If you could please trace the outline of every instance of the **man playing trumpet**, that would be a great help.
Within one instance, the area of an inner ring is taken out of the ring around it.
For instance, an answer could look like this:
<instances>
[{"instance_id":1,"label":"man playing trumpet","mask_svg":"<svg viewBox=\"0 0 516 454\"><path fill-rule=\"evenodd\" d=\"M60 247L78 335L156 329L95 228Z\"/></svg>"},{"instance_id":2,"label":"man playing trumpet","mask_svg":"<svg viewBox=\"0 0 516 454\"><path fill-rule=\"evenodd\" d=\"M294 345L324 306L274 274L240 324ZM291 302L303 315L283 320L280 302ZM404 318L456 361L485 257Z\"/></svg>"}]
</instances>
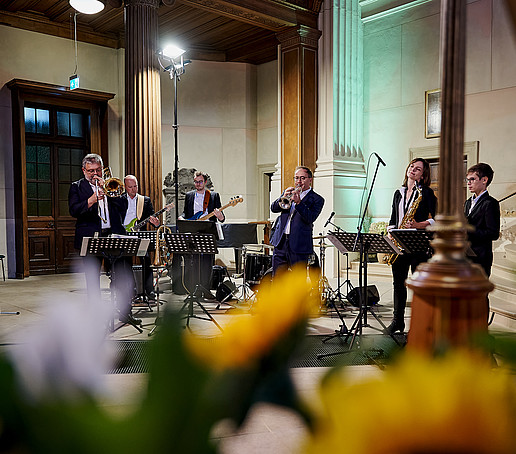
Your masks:
<instances>
[{"instance_id":1,"label":"man playing trumpet","mask_svg":"<svg viewBox=\"0 0 516 454\"><path fill-rule=\"evenodd\" d=\"M324 198L311 189L312 181L312 172L308 167L298 166L295 170L295 186L287 188L279 199L274 201L271 206L271 211L275 213L281 213L276 223L271 239L271 243L274 247L273 258L273 274L275 275L278 269L290 267L296 263L301 262L306 263L313 252L313 224L321 212L324 204Z\"/></svg>"}]
</instances>

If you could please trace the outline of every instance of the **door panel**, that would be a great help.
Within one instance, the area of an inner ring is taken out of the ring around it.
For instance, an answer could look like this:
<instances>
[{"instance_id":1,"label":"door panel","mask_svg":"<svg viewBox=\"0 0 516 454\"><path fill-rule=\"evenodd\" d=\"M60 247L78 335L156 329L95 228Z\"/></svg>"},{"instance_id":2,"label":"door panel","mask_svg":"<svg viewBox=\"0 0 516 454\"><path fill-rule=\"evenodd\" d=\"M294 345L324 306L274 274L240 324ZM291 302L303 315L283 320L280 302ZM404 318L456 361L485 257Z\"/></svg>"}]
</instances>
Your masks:
<instances>
[{"instance_id":1,"label":"door panel","mask_svg":"<svg viewBox=\"0 0 516 454\"><path fill-rule=\"evenodd\" d=\"M29 256L30 270L31 274L46 274L55 272L55 237L54 224L52 219L42 220L41 218L37 220L29 218Z\"/></svg>"}]
</instances>

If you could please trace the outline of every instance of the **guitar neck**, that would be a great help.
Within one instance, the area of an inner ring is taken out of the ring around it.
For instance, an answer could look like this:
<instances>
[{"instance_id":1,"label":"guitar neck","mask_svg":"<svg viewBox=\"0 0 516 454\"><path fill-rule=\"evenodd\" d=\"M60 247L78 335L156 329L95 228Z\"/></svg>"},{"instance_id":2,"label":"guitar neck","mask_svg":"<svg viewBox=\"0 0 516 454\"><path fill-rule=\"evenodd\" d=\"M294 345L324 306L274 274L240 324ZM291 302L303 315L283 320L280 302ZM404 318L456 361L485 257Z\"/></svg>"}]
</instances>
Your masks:
<instances>
[{"instance_id":1,"label":"guitar neck","mask_svg":"<svg viewBox=\"0 0 516 454\"><path fill-rule=\"evenodd\" d=\"M199 218L198 220L206 220L215 215L214 211L213 211L204 216ZM222 211L231 205L231 203L229 203L219 208L219 211Z\"/></svg>"},{"instance_id":2,"label":"guitar neck","mask_svg":"<svg viewBox=\"0 0 516 454\"><path fill-rule=\"evenodd\" d=\"M149 222L150 218L154 216L155 217L159 216L161 214L165 211L171 206L169 205L167 205L147 218L137 224L133 227L133 231L137 231L142 227L148 222Z\"/></svg>"}]
</instances>

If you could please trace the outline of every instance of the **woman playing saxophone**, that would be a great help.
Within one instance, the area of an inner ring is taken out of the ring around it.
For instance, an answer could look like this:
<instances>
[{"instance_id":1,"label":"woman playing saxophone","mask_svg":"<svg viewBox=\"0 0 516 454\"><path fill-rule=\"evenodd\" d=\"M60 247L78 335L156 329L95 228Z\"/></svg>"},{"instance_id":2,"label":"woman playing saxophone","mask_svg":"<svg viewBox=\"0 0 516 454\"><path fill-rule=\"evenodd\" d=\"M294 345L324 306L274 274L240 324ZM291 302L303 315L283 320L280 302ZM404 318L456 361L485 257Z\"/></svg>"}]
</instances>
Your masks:
<instances>
[{"instance_id":1,"label":"woman playing saxophone","mask_svg":"<svg viewBox=\"0 0 516 454\"><path fill-rule=\"evenodd\" d=\"M387 231L399 228L416 229L423 229L434 223L437 200L433 191L429 186L431 181L429 164L424 158L414 158L407 167L402 187L394 192L391 217ZM413 273L417 266L428 258L426 253L420 253L408 254L400 254L392 263L394 316L392 322L386 329L386 333L404 332L405 327L404 316L407 297L407 290L405 283L410 268Z\"/></svg>"}]
</instances>

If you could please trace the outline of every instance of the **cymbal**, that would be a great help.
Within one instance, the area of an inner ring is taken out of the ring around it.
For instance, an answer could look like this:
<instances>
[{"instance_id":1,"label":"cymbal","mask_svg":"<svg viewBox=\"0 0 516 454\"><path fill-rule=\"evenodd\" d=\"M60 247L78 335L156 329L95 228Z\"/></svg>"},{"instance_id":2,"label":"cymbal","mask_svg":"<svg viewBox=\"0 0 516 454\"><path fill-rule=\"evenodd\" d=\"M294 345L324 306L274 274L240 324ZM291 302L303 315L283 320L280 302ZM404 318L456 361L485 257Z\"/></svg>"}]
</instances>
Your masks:
<instances>
[{"instance_id":1,"label":"cymbal","mask_svg":"<svg viewBox=\"0 0 516 454\"><path fill-rule=\"evenodd\" d=\"M317 236L313 237L314 240L323 239L327 238L326 237L325 235L321 236Z\"/></svg>"}]
</instances>

